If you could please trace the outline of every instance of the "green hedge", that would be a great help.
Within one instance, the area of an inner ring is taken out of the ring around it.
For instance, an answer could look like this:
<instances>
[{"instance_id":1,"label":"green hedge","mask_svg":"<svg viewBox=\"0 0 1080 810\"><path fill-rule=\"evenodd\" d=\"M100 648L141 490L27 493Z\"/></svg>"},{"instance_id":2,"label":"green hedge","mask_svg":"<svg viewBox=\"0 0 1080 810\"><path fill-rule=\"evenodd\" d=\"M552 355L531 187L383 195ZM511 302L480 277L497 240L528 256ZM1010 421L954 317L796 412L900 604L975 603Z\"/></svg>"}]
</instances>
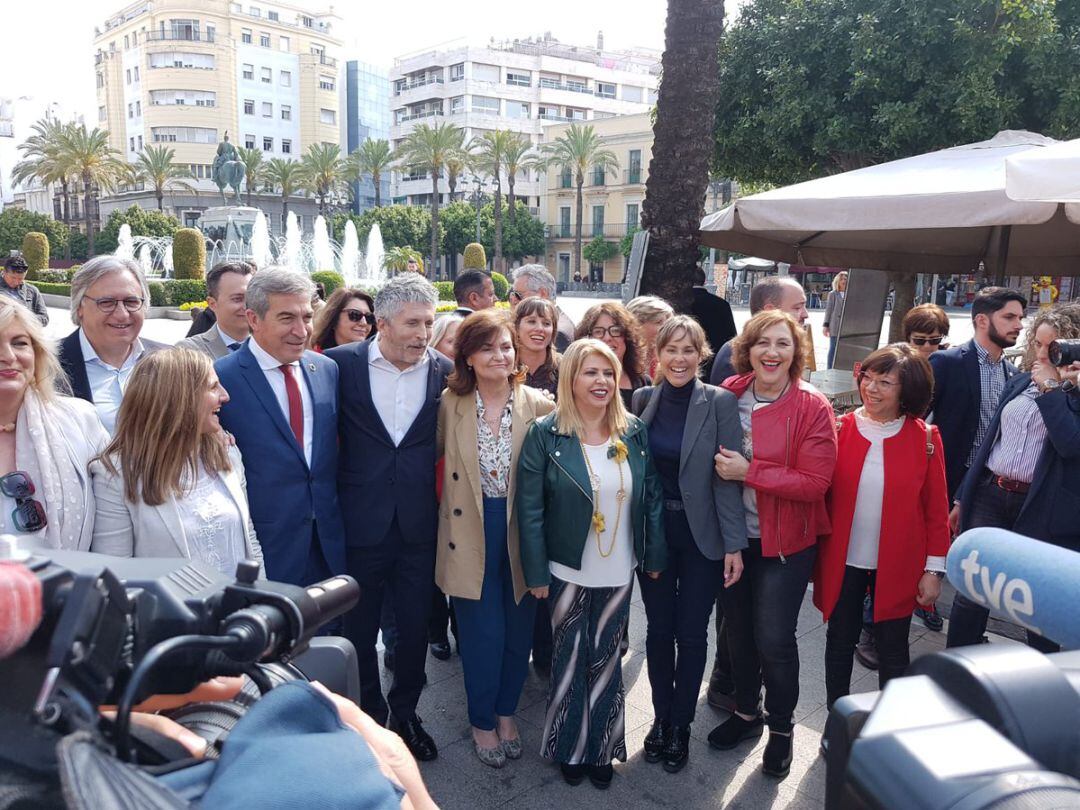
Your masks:
<instances>
[{"instance_id":1,"label":"green hedge","mask_svg":"<svg viewBox=\"0 0 1080 810\"><path fill-rule=\"evenodd\" d=\"M26 233L22 241L21 252L28 266L27 279L32 280L38 278L41 271L48 268L50 251L48 239L44 233L31 231Z\"/></svg>"},{"instance_id":2,"label":"green hedge","mask_svg":"<svg viewBox=\"0 0 1080 810\"><path fill-rule=\"evenodd\" d=\"M448 281L438 281L433 283L438 293L440 301L455 301L453 289L454 287L454 282Z\"/></svg>"},{"instance_id":3,"label":"green hedge","mask_svg":"<svg viewBox=\"0 0 1080 810\"><path fill-rule=\"evenodd\" d=\"M33 284L41 293L64 296L70 296L70 291L71 285L64 283L40 282L33 282Z\"/></svg>"},{"instance_id":4,"label":"green hedge","mask_svg":"<svg viewBox=\"0 0 1080 810\"><path fill-rule=\"evenodd\" d=\"M150 297L150 305L154 307L168 306L168 297L164 282L158 281L149 281L148 286Z\"/></svg>"},{"instance_id":5,"label":"green hedge","mask_svg":"<svg viewBox=\"0 0 1080 810\"><path fill-rule=\"evenodd\" d=\"M204 235L199 231L192 228L180 228L173 236L172 255L175 275L177 280L202 280L205 276L206 254Z\"/></svg>"},{"instance_id":6,"label":"green hedge","mask_svg":"<svg viewBox=\"0 0 1080 810\"><path fill-rule=\"evenodd\" d=\"M496 272L492 272L491 276L495 293L497 299L501 301L507 300L509 289L509 283L506 277L500 273Z\"/></svg>"},{"instance_id":7,"label":"green hedge","mask_svg":"<svg viewBox=\"0 0 1080 810\"><path fill-rule=\"evenodd\" d=\"M178 307L183 304L201 302L208 296L204 280L190 279L172 279L163 281L151 281L148 285L150 292L150 305L156 307L167 306ZM43 282L35 282L35 286L43 293L70 297L71 284Z\"/></svg>"},{"instance_id":8,"label":"green hedge","mask_svg":"<svg viewBox=\"0 0 1080 810\"><path fill-rule=\"evenodd\" d=\"M345 285L344 277L339 273L331 271L316 271L311 274L312 281L317 284L321 282L324 286L325 294L327 298L337 289Z\"/></svg>"}]
</instances>

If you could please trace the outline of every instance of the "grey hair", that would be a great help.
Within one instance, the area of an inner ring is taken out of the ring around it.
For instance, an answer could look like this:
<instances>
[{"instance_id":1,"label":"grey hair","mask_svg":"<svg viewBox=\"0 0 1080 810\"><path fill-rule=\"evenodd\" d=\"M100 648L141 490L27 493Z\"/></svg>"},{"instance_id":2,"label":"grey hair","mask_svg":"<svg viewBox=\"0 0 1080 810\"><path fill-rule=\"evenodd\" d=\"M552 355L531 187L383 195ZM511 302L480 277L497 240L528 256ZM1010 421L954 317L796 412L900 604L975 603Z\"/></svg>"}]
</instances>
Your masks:
<instances>
[{"instance_id":1,"label":"grey hair","mask_svg":"<svg viewBox=\"0 0 1080 810\"><path fill-rule=\"evenodd\" d=\"M408 303L417 303L436 307L438 303L438 291L425 277L415 273L400 273L387 282L375 295L375 314L377 319L391 320L398 315L404 305Z\"/></svg>"},{"instance_id":2,"label":"grey hair","mask_svg":"<svg viewBox=\"0 0 1080 810\"><path fill-rule=\"evenodd\" d=\"M555 277L541 264L526 264L516 269L513 275L514 282L521 278L525 278L529 291L538 294L543 290L547 292L547 297L555 301L557 291Z\"/></svg>"},{"instance_id":3,"label":"grey hair","mask_svg":"<svg viewBox=\"0 0 1080 810\"><path fill-rule=\"evenodd\" d=\"M270 309L270 295L301 295L310 300L316 293L315 284L308 275L280 266L269 266L253 274L246 293L246 308L254 311L259 318L265 318Z\"/></svg>"},{"instance_id":4,"label":"grey hair","mask_svg":"<svg viewBox=\"0 0 1080 810\"><path fill-rule=\"evenodd\" d=\"M132 260L119 258L113 255L102 255L89 260L73 276L70 287L70 313L72 321L77 327L81 325L78 313L81 303L90 287L105 276L113 273L130 272L138 282L143 300L143 311L148 311L150 296L148 286L140 265Z\"/></svg>"},{"instance_id":5,"label":"grey hair","mask_svg":"<svg viewBox=\"0 0 1080 810\"><path fill-rule=\"evenodd\" d=\"M434 348L441 342L452 324L462 322L465 316L455 313L448 313L436 319L433 327L432 334L429 344Z\"/></svg>"}]
</instances>

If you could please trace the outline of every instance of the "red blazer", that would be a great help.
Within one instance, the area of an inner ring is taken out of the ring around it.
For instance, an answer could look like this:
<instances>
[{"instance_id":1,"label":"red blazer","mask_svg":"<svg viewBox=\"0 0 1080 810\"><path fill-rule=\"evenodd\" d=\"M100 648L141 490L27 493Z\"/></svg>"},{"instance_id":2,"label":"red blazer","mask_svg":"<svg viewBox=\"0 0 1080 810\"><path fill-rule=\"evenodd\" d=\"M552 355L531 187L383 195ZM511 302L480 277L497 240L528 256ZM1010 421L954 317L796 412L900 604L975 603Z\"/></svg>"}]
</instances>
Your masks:
<instances>
[{"instance_id":1,"label":"red blazer","mask_svg":"<svg viewBox=\"0 0 1080 810\"><path fill-rule=\"evenodd\" d=\"M932 455L928 455L926 425L922 420L908 417L898 435L884 441L885 474L877 575L874 598L874 621L903 618L912 612L927 556L945 556L949 548L948 505L944 452L938 429L931 425ZM814 575L814 602L827 621L837 602L845 569L857 493L863 466L870 444L857 429L853 412L840 419L838 460L828 502L833 532L820 540Z\"/></svg>"},{"instance_id":2,"label":"red blazer","mask_svg":"<svg viewBox=\"0 0 1080 810\"><path fill-rule=\"evenodd\" d=\"M753 455L744 484L756 490L763 557L782 557L815 545L818 537L831 531L825 500L836 462L837 444L833 411L827 399L812 386L800 379L778 400L770 406L753 411L752 419ZM723 386L740 397L753 381L753 373L727 378Z\"/></svg>"}]
</instances>

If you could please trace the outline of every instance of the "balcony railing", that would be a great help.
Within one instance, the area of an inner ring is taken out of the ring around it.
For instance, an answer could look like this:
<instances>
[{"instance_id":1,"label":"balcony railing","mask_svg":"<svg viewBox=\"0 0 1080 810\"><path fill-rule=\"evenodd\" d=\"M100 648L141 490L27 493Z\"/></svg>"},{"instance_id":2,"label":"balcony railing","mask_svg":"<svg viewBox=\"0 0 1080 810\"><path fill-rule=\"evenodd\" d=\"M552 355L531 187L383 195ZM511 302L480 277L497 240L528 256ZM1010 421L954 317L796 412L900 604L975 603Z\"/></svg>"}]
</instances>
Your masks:
<instances>
[{"instance_id":1,"label":"balcony railing","mask_svg":"<svg viewBox=\"0 0 1080 810\"><path fill-rule=\"evenodd\" d=\"M546 121L563 123L568 122L572 119L558 115L544 114L538 114L537 118L540 120Z\"/></svg>"},{"instance_id":2,"label":"balcony railing","mask_svg":"<svg viewBox=\"0 0 1080 810\"><path fill-rule=\"evenodd\" d=\"M435 84L444 84L443 77L432 77L430 78L413 82L407 84L395 85L395 91L394 95L398 96L404 93L420 87Z\"/></svg>"},{"instance_id":3,"label":"balcony railing","mask_svg":"<svg viewBox=\"0 0 1080 810\"><path fill-rule=\"evenodd\" d=\"M338 60L334 57L330 57L323 53L319 53L318 58L319 64L332 68L336 68L338 64Z\"/></svg>"},{"instance_id":4,"label":"balcony railing","mask_svg":"<svg viewBox=\"0 0 1080 810\"><path fill-rule=\"evenodd\" d=\"M213 32L193 31L162 31L149 31L145 34L147 42L164 41L178 41L215 43L215 35Z\"/></svg>"},{"instance_id":5,"label":"balcony railing","mask_svg":"<svg viewBox=\"0 0 1080 810\"><path fill-rule=\"evenodd\" d=\"M608 239L622 239L628 232L641 228L633 223L616 223L599 225L595 223L587 222L582 229L582 238L587 241L599 236ZM548 238L557 239L574 239L576 235L576 224L558 223L548 226Z\"/></svg>"},{"instance_id":6,"label":"balcony railing","mask_svg":"<svg viewBox=\"0 0 1080 810\"><path fill-rule=\"evenodd\" d=\"M559 83L546 79L539 79L539 88L544 89L561 90L591 95L594 92L588 88L587 85L567 84Z\"/></svg>"},{"instance_id":7,"label":"balcony railing","mask_svg":"<svg viewBox=\"0 0 1080 810\"><path fill-rule=\"evenodd\" d=\"M640 184L644 182L642 169L639 167L637 168L633 168L627 169L624 173L624 182L627 184Z\"/></svg>"},{"instance_id":8,"label":"balcony railing","mask_svg":"<svg viewBox=\"0 0 1080 810\"><path fill-rule=\"evenodd\" d=\"M425 111L421 111L402 116L396 119L396 123L399 124L424 118L435 117L442 117L443 115L442 110L427 110Z\"/></svg>"},{"instance_id":9,"label":"balcony railing","mask_svg":"<svg viewBox=\"0 0 1080 810\"><path fill-rule=\"evenodd\" d=\"M592 173L592 186L606 186L607 172L603 170L594 170Z\"/></svg>"}]
</instances>

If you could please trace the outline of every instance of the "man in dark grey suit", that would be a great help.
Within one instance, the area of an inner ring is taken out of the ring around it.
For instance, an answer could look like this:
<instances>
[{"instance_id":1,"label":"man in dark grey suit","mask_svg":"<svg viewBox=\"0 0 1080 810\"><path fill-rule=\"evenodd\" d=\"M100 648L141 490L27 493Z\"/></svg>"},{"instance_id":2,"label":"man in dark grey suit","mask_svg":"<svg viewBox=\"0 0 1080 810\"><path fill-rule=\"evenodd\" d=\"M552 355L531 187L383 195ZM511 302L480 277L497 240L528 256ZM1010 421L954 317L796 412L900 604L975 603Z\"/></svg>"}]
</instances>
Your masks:
<instances>
[{"instance_id":1,"label":"man in dark grey suit","mask_svg":"<svg viewBox=\"0 0 1080 810\"><path fill-rule=\"evenodd\" d=\"M215 265L206 276L208 308L216 315L216 323L206 331L178 342L176 346L202 352L215 361L238 349L250 333L246 313L246 291L253 272L252 266L245 262L228 262Z\"/></svg>"}]
</instances>

